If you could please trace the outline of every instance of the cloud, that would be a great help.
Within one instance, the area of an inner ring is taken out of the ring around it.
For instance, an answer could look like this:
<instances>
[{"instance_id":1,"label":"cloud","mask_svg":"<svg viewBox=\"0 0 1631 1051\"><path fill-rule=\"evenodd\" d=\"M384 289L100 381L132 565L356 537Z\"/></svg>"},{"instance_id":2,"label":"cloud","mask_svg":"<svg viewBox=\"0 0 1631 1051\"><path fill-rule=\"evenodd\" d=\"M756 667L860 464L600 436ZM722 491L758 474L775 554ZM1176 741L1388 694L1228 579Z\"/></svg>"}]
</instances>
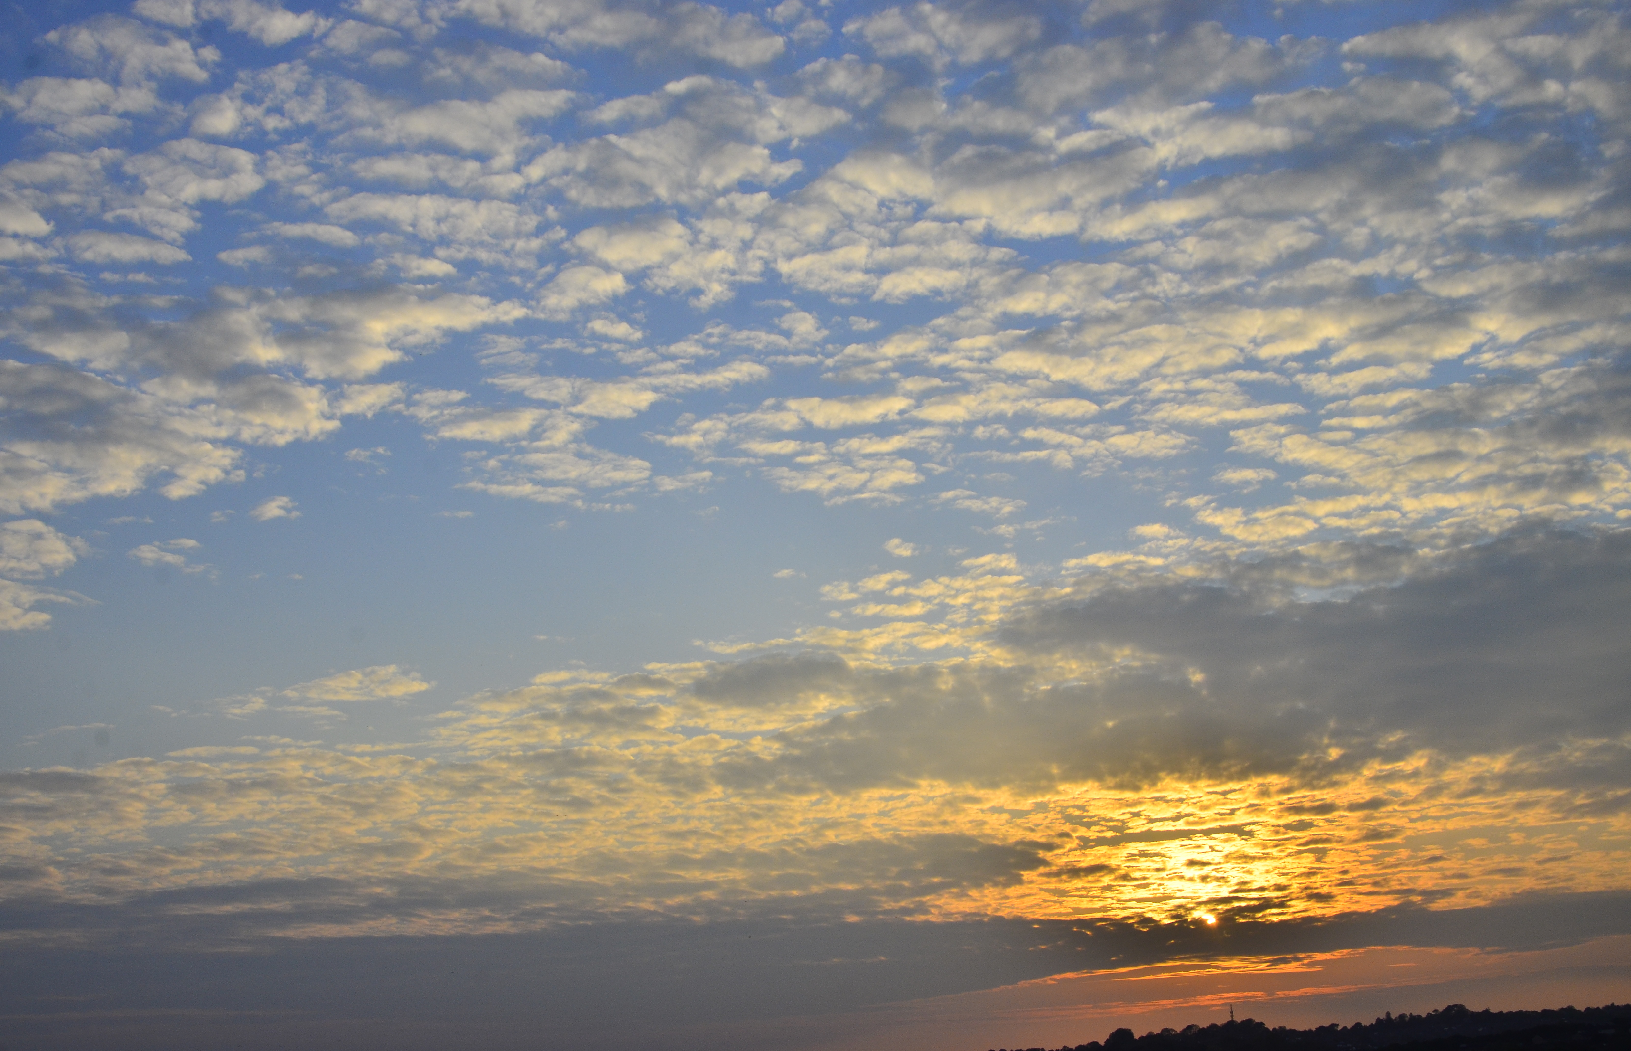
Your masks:
<instances>
[{"instance_id":1,"label":"cloud","mask_svg":"<svg viewBox=\"0 0 1631 1051\"><path fill-rule=\"evenodd\" d=\"M345 453L345 459L350 462L362 463L371 465L377 463L378 459L391 456L391 451L386 447L380 446L371 448L356 448L349 450Z\"/></svg>"},{"instance_id":2,"label":"cloud","mask_svg":"<svg viewBox=\"0 0 1631 1051\"><path fill-rule=\"evenodd\" d=\"M434 686L434 682L427 682L416 672L407 672L392 664L342 672L291 687L283 691L284 696L335 702L357 702L400 699L428 690Z\"/></svg>"},{"instance_id":3,"label":"cloud","mask_svg":"<svg viewBox=\"0 0 1631 1051\"><path fill-rule=\"evenodd\" d=\"M524 124L547 120L564 112L577 96L569 90L511 89L502 91L485 101L448 100L380 115L352 134L388 145L415 145L434 142L468 153L482 153L510 159L529 139L522 130Z\"/></svg>"},{"instance_id":4,"label":"cloud","mask_svg":"<svg viewBox=\"0 0 1631 1051\"><path fill-rule=\"evenodd\" d=\"M1503 11L1443 21L1393 27L1352 38L1342 45L1343 54L1366 58L1409 59L1440 63L1452 70L1451 82L1477 104L1494 99L1517 105L1564 101L1569 72L1577 75L1600 61L1601 48L1619 39L1623 31L1617 24L1597 22L1581 36L1568 60L1558 62L1564 55L1553 40L1551 46L1529 47L1520 42L1539 13L1512 8ZM1563 83L1545 80L1546 72L1564 72Z\"/></svg>"},{"instance_id":5,"label":"cloud","mask_svg":"<svg viewBox=\"0 0 1631 1051\"><path fill-rule=\"evenodd\" d=\"M591 266L580 266L566 269L554 278L541 294L538 302L545 317L564 318L585 307L603 304L627 292L629 286L621 274Z\"/></svg>"},{"instance_id":6,"label":"cloud","mask_svg":"<svg viewBox=\"0 0 1631 1051\"><path fill-rule=\"evenodd\" d=\"M624 272L638 270L669 261L685 253L689 245L689 234L683 226L672 218L660 217L644 223L613 227L590 227L579 233L572 243L602 264Z\"/></svg>"},{"instance_id":7,"label":"cloud","mask_svg":"<svg viewBox=\"0 0 1631 1051\"><path fill-rule=\"evenodd\" d=\"M547 183L574 204L586 207L627 208L657 201L701 204L746 182L773 186L792 177L802 165L797 161L775 162L764 145L723 141L690 121L676 120L662 126L552 149L530 163L523 173L530 179Z\"/></svg>"},{"instance_id":8,"label":"cloud","mask_svg":"<svg viewBox=\"0 0 1631 1051\"><path fill-rule=\"evenodd\" d=\"M939 494L935 499L939 502L961 509L1002 517L1015 513L1025 507L1025 501L995 496L982 496L970 490L956 489Z\"/></svg>"},{"instance_id":9,"label":"cloud","mask_svg":"<svg viewBox=\"0 0 1631 1051\"><path fill-rule=\"evenodd\" d=\"M0 579L0 631L38 630L47 627L51 621L51 614L31 607L49 603L76 604L84 600L80 597Z\"/></svg>"},{"instance_id":10,"label":"cloud","mask_svg":"<svg viewBox=\"0 0 1631 1051\"><path fill-rule=\"evenodd\" d=\"M175 77L198 83L209 80L208 68L220 60L219 50L207 46L196 50L186 41L166 32L156 30L131 19L109 14L94 17L84 22L52 30L43 37L46 42L60 49L74 62L96 72L105 72L128 84L140 84L163 77Z\"/></svg>"},{"instance_id":11,"label":"cloud","mask_svg":"<svg viewBox=\"0 0 1631 1051\"><path fill-rule=\"evenodd\" d=\"M652 476L651 464L646 460L612 452L582 443L563 445L547 440L517 444L512 451L488 458L480 479L462 483L462 487L494 495L545 503L559 503L580 507L587 506L581 490L617 488L642 485Z\"/></svg>"},{"instance_id":12,"label":"cloud","mask_svg":"<svg viewBox=\"0 0 1631 1051\"><path fill-rule=\"evenodd\" d=\"M920 2L907 7L893 7L874 15L855 18L844 24L844 34L865 40L879 56L889 58L911 56L921 59L937 70L952 62L965 65L1009 57L1025 45L1036 41L1044 31L1041 18L1019 6L1004 7L973 4L955 5Z\"/></svg>"},{"instance_id":13,"label":"cloud","mask_svg":"<svg viewBox=\"0 0 1631 1051\"><path fill-rule=\"evenodd\" d=\"M863 106L870 106L884 97L890 86L899 76L883 65L863 62L854 55L846 55L838 59L820 58L802 68L798 76L811 94L836 98Z\"/></svg>"},{"instance_id":14,"label":"cloud","mask_svg":"<svg viewBox=\"0 0 1631 1051\"><path fill-rule=\"evenodd\" d=\"M63 361L80 362L110 372L137 362L199 379L246 366L294 365L313 378L361 379L406 356L403 348L433 344L447 331L462 331L519 316L523 309L514 304L496 305L483 297L453 294L423 297L405 289L388 288L278 297L266 291L244 290L222 303L198 304L178 318L128 325L119 315L119 300L76 295L43 298L20 335L37 349ZM249 380L267 389L270 377ZM139 249L145 253L154 242L140 241ZM227 379L217 390L228 390L234 385Z\"/></svg>"},{"instance_id":15,"label":"cloud","mask_svg":"<svg viewBox=\"0 0 1631 1051\"><path fill-rule=\"evenodd\" d=\"M213 571L213 566L190 562L185 552L195 551L202 546L199 542L184 537L172 540L141 545L127 552L127 557L148 567L178 570L183 573L190 574Z\"/></svg>"},{"instance_id":16,"label":"cloud","mask_svg":"<svg viewBox=\"0 0 1631 1051\"><path fill-rule=\"evenodd\" d=\"M18 887L14 941L123 938L345 954L366 934L514 938L687 924L808 920L821 930L794 994L857 969L905 975L900 956L847 941L850 927L931 919L1004 916L1001 960L1074 970L1099 940L1175 947L1202 906L1231 926L1330 932L1342 913L1403 901L1417 923L1543 886L1587 894L1619 887L1630 785L1622 651L1631 492L1625 305L1627 46L1620 11L1476 10L1352 34L1313 10L1273 41L1229 12L1181 4L1091 4L1079 20L1003 3L910 3L852 12L824 57L785 54L826 37L825 9L791 0L754 16L694 3L358 0L341 16L243 0L140 0L134 13L41 30L43 73L6 82L0 102L25 133L0 169L0 335L0 630L42 629L94 552L53 514L94 499L184 497L290 468L288 445L328 439L347 488L393 480L379 507L422 518L437 486L523 502L457 527L500 530L539 512L564 538L587 535L575 512L619 511L631 545L678 513L701 545L747 505L766 536L806 513L841 520L850 502L892 507L927 533L854 549L805 609L794 569L750 568L783 612L713 620L690 659L622 648L596 668L557 664L471 684L440 713L344 741L179 740L93 768L0 772L0 874ZM301 717L341 723L345 702L419 696L433 684L390 664L332 674L285 690L224 687L210 726ZM197 542L127 539L123 567L205 573ZM463 613L496 632L502 605L470 600ZM249 512L261 522L300 513L285 495ZM920 970L937 981L956 954L939 943ZM418 426L432 455L385 435Z\"/></svg>"},{"instance_id":17,"label":"cloud","mask_svg":"<svg viewBox=\"0 0 1631 1051\"><path fill-rule=\"evenodd\" d=\"M782 456L791 458L792 464L764 467L762 474L785 492L803 492L821 496L829 505L863 500L884 504L900 502L903 498L896 490L921 483L926 478L917 462L899 453L935 445L932 435L882 440L869 433L834 442L764 441L742 441L741 450L759 457Z\"/></svg>"},{"instance_id":18,"label":"cloud","mask_svg":"<svg viewBox=\"0 0 1631 1051\"><path fill-rule=\"evenodd\" d=\"M654 367L645 373L607 382L513 373L496 375L489 381L496 387L521 393L531 399L555 403L577 415L617 419L638 415L665 397L700 390L725 390L737 385L769 378L769 370L755 362L739 359L716 369L705 371L682 371L669 367ZM588 281L600 282L601 277L591 276Z\"/></svg>"},{"instance_id":19,"label":"cloud","mask_svg":"<svg viewBox=\"0 0 1631 1051\"><path fill-rule=\"evenodd\" d=\"M58 575L75 564L79 558L89 552L89 547L82 539L64 535L38 519L9 521L0 525L0 575L16 578L36 579L49 575Z\"/></svg>"},{"instance_id":20,"label":"cloud","mask_svg":"<svg viewBox=\"0 0 1631 1051\"><path fill-rule=\"evenodd\" d=\"M127 127L130 123L125 114L144 114L159 108L159 98L148 85L113 85L99 79L89 78L31 77L12 87L0 88L0 103L10 108L18 120L28 124L48 127L57 134L72 139L93 139Z\"/></svg>"},{"instance_id":21,"label":"cloud","mask_svg":"<svg viewBox=\"0 0 1631 1051\"><path fill-rule=\"evenodd\" d=\"M170 244L134 235L98 231L74 234L68 241L76 258L86 262L124 264L155 263L162 265L172 265L187 261L192 258L187 252Z\"/></svg>"},{"instance_id":22,"label":"cloud","mask_svg":"<svg viewBox=\"0 0 1631 1051\"><path fill-rule=\"evenodd\" d=\"M232 266L247 267L271 262L274 258L274 252L265 245L227 250L217 253L217 258L222 262Z\"/></svg>"},{"instance_id":23,"label":"cloud","mask_svg":"<svg viewBox=\"0 0 1631 1051\"><path fill-rule=\"evenodd\" d=\"M1223 468L1214 473L1213 479L1223 485L1236 487L1245 491L1254 490L1264 482L1272 480L1278 477L1277 473L1267 468Z\"/></svg>"},{"instance_id":24,"label":"cloud","mask_svg":"<svg viewBox=\"0 0 1631 1051\"><path fill-rule=\"evenodd\" d=\"M124 162L124 167L142 181L149 196L190 206L203 201L237 202L248 198L266 184L257 170L257 157L248 151L193 139L180 139L167 142L155 152L138 155Z\"/></svg>"},{"instance_id":25,"label":"cloud","mask_svg":"<svg viewBox=\"0 0 1631 1051\"><path fill-rule=\"evenodd\" d=\"M279 5L259 3L255 0L137 0L134 9L136 13L155 21L182 28L190 27L200 21L217 20L225 22L230 29L253 37L267 47L281 45L303 36L320 36L334 21L310 11L295 14Z\"/></svg>"},{"instance_id":26,"label":"cloud","mask_svg":"<svg viewBox=\"0 0 1631 1051\"><path fill-rule=\"evenodd\" d=\"M34 297L34 309L12 313L13 337L62 365L0 361L0 393L20 407L5 423L0 471L0 506L14 512L46 509L98 495L136 493L158 474L170 476L160 487L171 498L182 498L237 474L241 443L275 446L330 434L345 414L370 415L401 399L400 386L350 383L334 390L272 374L294 366L315 379L362 379L453 332L519 316L523 308L465 295L420 296L390 288L288 297L242 291L187 313L184 301L171 301L179 316L133 322L116 298L96 297L74 289ZM153 369L140 385L116 380Z\"/></svg>"},{"instance_id":27,"label":"cloud","mask_svg":"<svg viewBox=\"0 0 1631 1051\"><path fill-rule=\"evenodd\" d=\"M839 602L918 602L916 614L825 636L855 656L811 645L732 662L648 666L636 673L558 672L520 689L475 693L435 720L427 741L368 752L289 743L187 752L70 777L32 770L0 780L5 806L28 805L35 842L138 843L162 824L168 853L127 850L128 867L78 868L80 884L145 893L191 886L190 857L231 857L247 871L297 858L318 871L301 883L324 901L379 879L457 894L437 912L446 931L514 930L537 911L602 918L639 903L665 914L722 918L719 888L731 888L730 907L840 918L848 914L981 915L995 904L1020 911L1089 886L1106 918L1178 922L1202 903L1227 917L1295 919L1369 901L1404 863L1420 891L1463 908L1525 886L1527 868L1554 850L1547 830L1566 813L1579 855L1549 862L1550 880L1589 887L1627 789L1619 637L1599 612L1624 602L1627 532L1518 531L1495 541L1433 552L1358 543L1266 559L1194 561L1183 573L1104 567L1068 585L1027 581L1011 554L970 557L956 572L922 580L894 570L834 591ZM258 930L420 929L417 909L307 912L283 895L235 914ZM432 685L391 664L337 673L282 691L295 707L409 697ZM960 655L894 663L861 646L902 640L905 628L924 646L959 646ZM1493 855L1474 841L1492 820L1536 834ZM505 895L483 891L498 870L530 876ZM251 844L230 831L252 813L263 836ZM277 792L244 794L255 779L280 770ZM1321 858L1308 858L1306 837L1320 836ZM1387 849L1386 872L1364 860Z\"/></svg>"},{"instance_id":28,"label":"cloud","mask_svg":"<svg viewBox=\"0 0 1631 1051\"><path fill-rule=\"evenodd\" d=\"M258 505L249 514L257 521L267 521L279 518L295 518L300 517L300 512L296 509L296 502L288 496L278 496L269 499Z\"/></svg>"},{"instance_id":29,"label":"cloud","mask_svg":"<svg viewBox=\"0 0 1631 1051\"><path fill-rule=\"evenodd\" d=\"M535 51L523 51L482 42L470 43L462 42L457 48L438 48L434 51L435 67L426 73L435 82L453 84L475 83L491 89L504 89L532 83L542 85L574 81L582 74L568 63ZM370 26L368 30L379 31L379 26ZM332 46L333 33L327 42Z\"/></svg>"},{"instance_id":30,"label":"cloud","mask_svg":"<svg viewBox=\"0 0 1631 1051\"><path fill-rule=\"evenodd\" d=\"M519 4L493 5L470 0L458 0L445 6L454 12L545 40L568 51L589 48L628 48L637 51L676 51L738 67L755 67L776 58L785 48L784 42L747 13L729 15L714 6L691 2L669 3L641 7L595 2L566 6Z\"/></svg>"},{"instance_id":31,"label":"cloud","mask_svg":"<svg viewBox=\"0 0 1631 1051\"><path fill-rule=\"evenodd\" d=\"M275 236L285 239L309 239L336 247L347 248L357 246L361 241L355 234L345 228L327 224L305 222L301 223L273 222L265 228Z\"/></svg>"},{"instance_id":32,"label":"cloud","mask_svg":"<svg viewBox=\"0 0 1631 1051\"><path fill-rule=\"evenodd\" d=\"M199 413L167 407L161 400L58 365L32 365L0 361L0 392L20 408L9 418L0 463L0 507L13 514L28 510L46 511L60 505L104 495L127 495L141 490L155 474L169 478L159 488L176 499L233 476L239 454L200 435Z\"/></svg>"},{"instance_id":33,"label":"cloud","mask_svg":"<svg viewBox=\"0 0 1631 1051\"><path fill-rule=\"evenodd\" d=\"M342 222L379 222L393 226L403 233L410 233L430 244L479 245L525 240L535 230L539 220L513 205L498 201L473 201L437 195L388 195L361 192L331 204L325 210L329 217Z\"/></svg>"},{"instance_id":34,"label":"cloud","mask_svg":"<svg viewBox=\"0 0 1631 1051\"><path fill-rule=\"evenodd\" d=\"M774 161L769 145L816 134L847 122L847 112L802 98L774 96L757 84L752 91L715 77L695 76L672 82L650 95L622 99L603 105L589 115L600 123L650 125L551 148L522 169L529 180L543 182L578 204L593 207L626 207L657 201L701 205L747 181L769 186L783 182L803 168L799 160Z\"/></svg>"},{"instance_id":35,"label":"cloud","mask_svg":"<svg viewBox=\"0 0 1631 1051\"><path fill-rule=\"evenodd\" d=\"M1021 56L1018 62L1018 93L1028 106L1049 114L1063 107L1099 108L1118 98L1132 98L1151 105L1187 103L1227 89L1264 85L1321 53L1317 42L1288 35L1275 42L1232 34L1216 21L1196 20L1178 33L1153 35L1138 33L1110 34L1086 44L1064 43Z\"/></svg>"},{"instance_id":36,"label":"cloud","mask_svg":"<svg viewBox=\"0 0 1631 1051\"><path fill-rule=\"evenodd\" d=\"M1256 586L1213 590L1163 583L1144 589L1110 591L1095 599L1022 616L1004 631L1020 647L1117 643L1134 638L1156 666L1169 659L1205 677L1194 680L1212 704L1255 706L1289 714L1292 706L1336 720L1320 733L1365 742L1360 750L1390 747L1370 735L1386 724L1400 747L1427 746L1453 754L1523 748L1530 741L1564 735L1615 736L1619 718L1600 695L1609 646L1589 614L1593 602L1618 602L1622 534L1517 534L1464 550L1403 582L1367 588L1345 601L1278 604ZM1507 607L1498 595L1521 579L1526 595L1523 613ZM1495 651L1524 638L1525 657L1508 663L1495 658ZM1540 691L1550 698L1551 715L1531 711L1525 699ZM1303 656L1270 668L1262 663L1269 649ZM1531 651L1528 641L1552 637L1555 630L1565 637ZM1180 606L1192 604L1197 614L1170 621ZM1363 652L1389 654L1383 663L1366 663ZM1585 576L1601 577L1588 587Z\"/></svg>"}]
</instances>

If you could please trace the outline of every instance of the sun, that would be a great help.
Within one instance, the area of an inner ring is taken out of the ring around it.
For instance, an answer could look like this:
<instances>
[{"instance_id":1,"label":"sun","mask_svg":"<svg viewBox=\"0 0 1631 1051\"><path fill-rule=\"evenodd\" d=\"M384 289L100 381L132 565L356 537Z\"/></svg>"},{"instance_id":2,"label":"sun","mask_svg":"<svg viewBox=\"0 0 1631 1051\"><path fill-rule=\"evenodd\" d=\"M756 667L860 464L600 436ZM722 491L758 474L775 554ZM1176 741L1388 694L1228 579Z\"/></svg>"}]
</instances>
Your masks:
<instances>
[{"instance_id":1,"label":"sun","mask_svg":"<svg viewBox=\"0 0 1631 1051\"><path fill-rule=\"evenodd\" d=\"M1200 912L1195 915L1200 919L1208 926L1215 926L1217 922L1217 918L1213 915L1207 912Z\"/></svg>"}]
</instances>

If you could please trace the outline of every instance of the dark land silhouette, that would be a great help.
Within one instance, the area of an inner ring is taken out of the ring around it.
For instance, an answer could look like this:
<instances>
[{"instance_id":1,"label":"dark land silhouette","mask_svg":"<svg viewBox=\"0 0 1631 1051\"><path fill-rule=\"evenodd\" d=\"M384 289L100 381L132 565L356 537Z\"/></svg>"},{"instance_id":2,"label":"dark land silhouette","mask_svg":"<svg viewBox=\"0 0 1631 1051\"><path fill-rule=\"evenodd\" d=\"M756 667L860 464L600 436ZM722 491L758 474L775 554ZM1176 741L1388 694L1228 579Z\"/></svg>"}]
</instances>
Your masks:
<instances>
[{"instance_id":1,"label":"dark land silhouette","mask_svg":"<svg viewBox=\"0 0 1631 1051\"><path fill-rule=\"evenodd\" d=\"M1458 1003L1424 1014L1387 1015L1370 1024L1330 1025L1304 1030L1273 1028L1250 1018L1205 1026L1191 1025L1180 1031L1168 1029L1137 1036L1128 1028L1117 1029L1104 1040L1056 1049L1060 1051L1277 1051L1295 1049L1302 1051L1513 1051L1593 1051L1600 1049L1631 1051L1631 1004L1577 1009L1571 1006L1554 1010L1498 1012L1470 1010ZM1043 1048L1016 1049L1012 1051L1049 1051Z\"/></svg>"}]
</instances>

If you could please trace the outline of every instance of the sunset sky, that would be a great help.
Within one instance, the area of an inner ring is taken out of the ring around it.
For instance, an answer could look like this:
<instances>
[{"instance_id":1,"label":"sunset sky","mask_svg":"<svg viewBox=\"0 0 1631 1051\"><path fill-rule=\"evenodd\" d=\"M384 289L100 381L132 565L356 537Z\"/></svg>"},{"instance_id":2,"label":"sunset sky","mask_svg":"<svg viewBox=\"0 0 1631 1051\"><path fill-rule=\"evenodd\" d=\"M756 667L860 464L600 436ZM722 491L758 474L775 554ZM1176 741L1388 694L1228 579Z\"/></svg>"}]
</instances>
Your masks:
<instances>
[{"instance_id":1,"label":"sunset sky","mask_svg":"<svg viewBox=\"0 0 1631 1051\"><path fill-rule=\"evenodd\" d=\"M1241 1015L1300 1026L1459 1003L1490 1009L1631 1001L1631 10L1616 2L1092 1L960 3L355 0L303 10L253 0L5 1L0 56L0 1038L3 1048L761 1048L932 1051L1044 1046Z\"/></svg>"}]
</instances>

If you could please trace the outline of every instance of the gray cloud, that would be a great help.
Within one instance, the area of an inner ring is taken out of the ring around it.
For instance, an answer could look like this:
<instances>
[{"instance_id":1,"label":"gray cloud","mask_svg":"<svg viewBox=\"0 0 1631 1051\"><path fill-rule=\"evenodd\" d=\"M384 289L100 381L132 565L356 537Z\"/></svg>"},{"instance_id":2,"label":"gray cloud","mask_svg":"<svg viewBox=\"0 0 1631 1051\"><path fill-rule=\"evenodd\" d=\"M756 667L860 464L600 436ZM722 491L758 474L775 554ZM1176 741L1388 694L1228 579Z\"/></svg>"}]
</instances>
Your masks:
<instances>
[{"instance_id":1,"label":"gray cloud","mask_svg":"<svg viewBox=\"0 0 1631 1051\"><path fill-rule=\"evenodd\" d=\"M1427 745L1450 754L1547 746L1570 737L1613 738L1625 732L1628 712L1618 685L1627 670L1608 612L1627 599L1628 535L1614 534L1521 533L1454 553L1395 584L1369 587L1342 601L1295 602L1254 587L1163 584L1146 589L1110 590L1078 604L1069 603L1021 614L1003 629L1004 637L1023 650L1134 646L1169 674L1202 674L1195 698L1213 712L1311 722L1309 742L1380 743L1395 734L1405 735L1400 747Z\"/></svg>"},{"instance_id":2,"label":"gray cloud","mask_svg":"<svg viewBox=\"0 0 1631 1051\"><path fill-rule=\"evenodd\" d=\"M1603 741L1601 757L1582 769L1576 791L1591 792L1624 761L1617 741L1631 726L1623 686L1628 670L1613 611L1631 598L1631 534L1522 533L1450 553L1386 583L1363 585L1346 598L1298 600L1291 589L1298 573L1267 564L1231 566L1229 576L1203 583L1156 580L1133 586L1099 585L1081 600L1058 600L1013 614L997 629L1003 643L1039 661L1105 662L1082 683L1048 681L1024 666L997 670L932 666L860 673L814 658L739 665L718 681L759 684L767 698L842 686L855 712L781 733L773 755L724 761L717 776L731 786L801 792L909 785L924 780L1034 788L1075 781L1136 785L1172 778L1233 779L1287 773L1315 781L1348 772L1372 758L1428 749L1450 756L1526 752L1555 765L1550 775L1569 781L1561 750L1574 741ZM1346 559L1386 576L1416 561L1404 548L1355 549Z\"/></svg>"}]
</instances>

